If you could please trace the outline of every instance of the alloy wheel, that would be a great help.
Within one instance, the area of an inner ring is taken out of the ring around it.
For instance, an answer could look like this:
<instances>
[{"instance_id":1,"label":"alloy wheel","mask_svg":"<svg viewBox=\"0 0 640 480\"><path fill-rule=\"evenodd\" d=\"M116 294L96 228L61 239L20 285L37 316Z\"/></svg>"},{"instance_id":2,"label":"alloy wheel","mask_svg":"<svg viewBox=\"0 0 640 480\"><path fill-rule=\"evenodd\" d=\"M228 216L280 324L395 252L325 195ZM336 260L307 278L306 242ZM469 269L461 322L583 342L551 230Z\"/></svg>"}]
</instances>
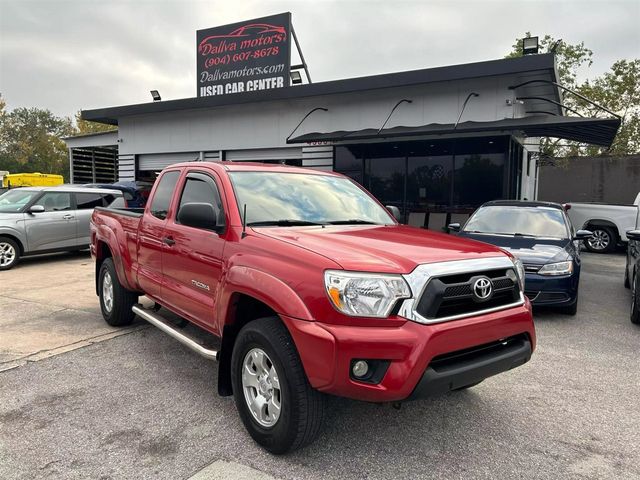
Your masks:
<instances>
[{"instance_id":1,"label":"alloy wheel","mask_svg":"<svg viewBox=\"0 0 640 480\"><path fill-rule=\"evenodd\" d=\"M16 252L14 247L10 244L3 241L0 245L0 267L7 267L12 264L15 260L16 256Z\"/></svg>"},{"instance_id":2,"label":"alloy wheel","mask_svg":"<svg viewBox=\"0 0 640 480\"><path fill-rule=\"evenodd\" d=\"M611 238L608 232L604 230L595 230L592 237L587 240L590 247L594 250L602 251L606 249L609 245L611 241Z\"/></svg>"},{"instance_id":3,"label":"alloy wheel","mask_svg":"<svg viewBox=\"0 0 640 480\"><path fill-rule=\"evenodd\" d=\"M254 419L262 426L266 428L273 427L279 419L282 407L282 394L278 374L273 363L265 351L260 348L253 348L246 354L242 364L242 386L245 400Z\"/></svg>"},{"instance_id":4,"label":"alloy wheel","mask_svg":"<svg viewBox=\"0 0 640 480\"><path fill-rule=\"evenodd\" d=\"M102 295L104 307L108 314L113 310L114 297L114 290L113 281L110 273L106 271L103 277L102 290Z\"/></svg>"}]
</instances>

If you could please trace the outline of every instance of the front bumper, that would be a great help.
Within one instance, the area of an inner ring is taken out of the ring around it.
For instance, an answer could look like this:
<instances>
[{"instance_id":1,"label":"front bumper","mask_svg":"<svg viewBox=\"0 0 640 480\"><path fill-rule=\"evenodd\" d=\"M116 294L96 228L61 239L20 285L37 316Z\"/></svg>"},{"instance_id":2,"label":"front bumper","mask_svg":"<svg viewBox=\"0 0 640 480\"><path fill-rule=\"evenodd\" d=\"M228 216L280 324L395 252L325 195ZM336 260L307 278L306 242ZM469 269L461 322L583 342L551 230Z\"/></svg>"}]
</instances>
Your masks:
<instances>
[{"instance_id":1,"label":"front bumper","mask_svg":"<svg viewBox=\"0 0 640 480\"><path fill-rule=\"evenodd\" d=\"M570 275L556 277L527 273L525 277L525 294L530 300L533 306L564 306L573 304L576 300L578 290L579 274L574 273Z\"/></svg>"},{"instance_id":2,"label":"front bumper","mask_svg":"<svg viewBox=\"0 0 640 480\"><path fill-rule=\"evenodd\" d=\"M373 402L387 402L405 400L416 391L418 396L452 389L471 378L477 381L526 362L535 348L536 339L529 301L525 301L524 305L510 309L448 322L426 325L411 321L393 322L397 326L367 327L304 321L282 316L296 344L307 376L313 387L326 393ZM481 356L459 367L463 370L451 373L453 380L447 382L445 373L434 374L429 371L431 362L445 355L470 349L500 341L512 337L522 338L528 345L528 353L519 352L518 358L504 358L500 355L492 361ZM391 363L379 384L372 384L356 381L350 377L351 362L355 359L387 360Z\"/></svg>"}]
</instances>

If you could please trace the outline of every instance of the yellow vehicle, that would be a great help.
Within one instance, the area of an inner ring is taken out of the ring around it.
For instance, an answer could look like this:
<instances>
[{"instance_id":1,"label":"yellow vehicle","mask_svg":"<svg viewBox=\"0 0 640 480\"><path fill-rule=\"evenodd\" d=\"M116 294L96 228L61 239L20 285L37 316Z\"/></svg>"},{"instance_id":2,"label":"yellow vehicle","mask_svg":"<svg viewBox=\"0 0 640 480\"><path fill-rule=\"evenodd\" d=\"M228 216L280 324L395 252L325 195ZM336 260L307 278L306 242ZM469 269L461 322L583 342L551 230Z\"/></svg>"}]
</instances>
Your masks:
<instances>
[{"instance_id":1,"label":"yellow vehicle","mask_svg":"<svg viewBox=\"0 0 640 480\"><path fill-rule=\"evenodd\" d=\"M2 188L10 188L30 186L53 186L62 185L64 182L63 176L54 174L28 173L18 173L14 174L7 174L2 177Z\"/></svg>"}]
</instances>

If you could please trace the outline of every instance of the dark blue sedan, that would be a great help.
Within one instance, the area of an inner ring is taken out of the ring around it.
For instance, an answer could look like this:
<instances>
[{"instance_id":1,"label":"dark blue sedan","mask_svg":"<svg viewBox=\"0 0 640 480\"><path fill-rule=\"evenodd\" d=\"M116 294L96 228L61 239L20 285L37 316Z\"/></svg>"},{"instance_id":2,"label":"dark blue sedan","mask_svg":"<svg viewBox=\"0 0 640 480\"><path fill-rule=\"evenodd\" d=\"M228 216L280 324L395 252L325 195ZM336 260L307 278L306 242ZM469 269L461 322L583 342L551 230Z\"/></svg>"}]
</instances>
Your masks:
<instances>
[{"instance_id":1,"label":"dark blue sedan","mask_svg":"<svg viewBox=\"0 0 640 480\"><path fill-rule=\"evenodd\" d=\"M579 241L591 237L591 232L585 230L575 231L561 204L545 202L517 201L493 201L484 204L475 211L462 228L457 224L452 224L448 227L461 236L492 244L507 250L523 262L525 270L525 293L534 306L554 306L571 315L575 315L577 310L580 268Z\"/></svg>"}]
</instances>

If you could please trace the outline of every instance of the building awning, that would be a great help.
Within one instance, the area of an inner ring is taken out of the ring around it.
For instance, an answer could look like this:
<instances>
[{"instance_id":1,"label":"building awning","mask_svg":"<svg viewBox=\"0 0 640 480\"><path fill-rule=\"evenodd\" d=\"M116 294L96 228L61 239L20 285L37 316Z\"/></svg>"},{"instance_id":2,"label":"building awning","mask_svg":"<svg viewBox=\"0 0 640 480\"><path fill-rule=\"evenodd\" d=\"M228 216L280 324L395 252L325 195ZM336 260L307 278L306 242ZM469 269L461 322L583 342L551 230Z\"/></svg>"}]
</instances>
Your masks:
<instances>
[{"instance_id":1,"label":"building awning","mask_svg":"<svg viewBox=\"0 0 640 480\"><path fill-rule=\"evenodd\" d=\"M351 131L315 132L302 135L289 139L286 143L329 142L341 142L432 135L441 135L459 133L482 133L487 132L518 133L528 137L549 137L558 138L607 147L611 146L620 125L620 118L594 118L572 117L542 116L529 116L527 117L484 122L465 121L457 125L432 123L427 125L410 127L400 126L384 129L380 132L373 128Z\"/></svg>"}]
</instances>

